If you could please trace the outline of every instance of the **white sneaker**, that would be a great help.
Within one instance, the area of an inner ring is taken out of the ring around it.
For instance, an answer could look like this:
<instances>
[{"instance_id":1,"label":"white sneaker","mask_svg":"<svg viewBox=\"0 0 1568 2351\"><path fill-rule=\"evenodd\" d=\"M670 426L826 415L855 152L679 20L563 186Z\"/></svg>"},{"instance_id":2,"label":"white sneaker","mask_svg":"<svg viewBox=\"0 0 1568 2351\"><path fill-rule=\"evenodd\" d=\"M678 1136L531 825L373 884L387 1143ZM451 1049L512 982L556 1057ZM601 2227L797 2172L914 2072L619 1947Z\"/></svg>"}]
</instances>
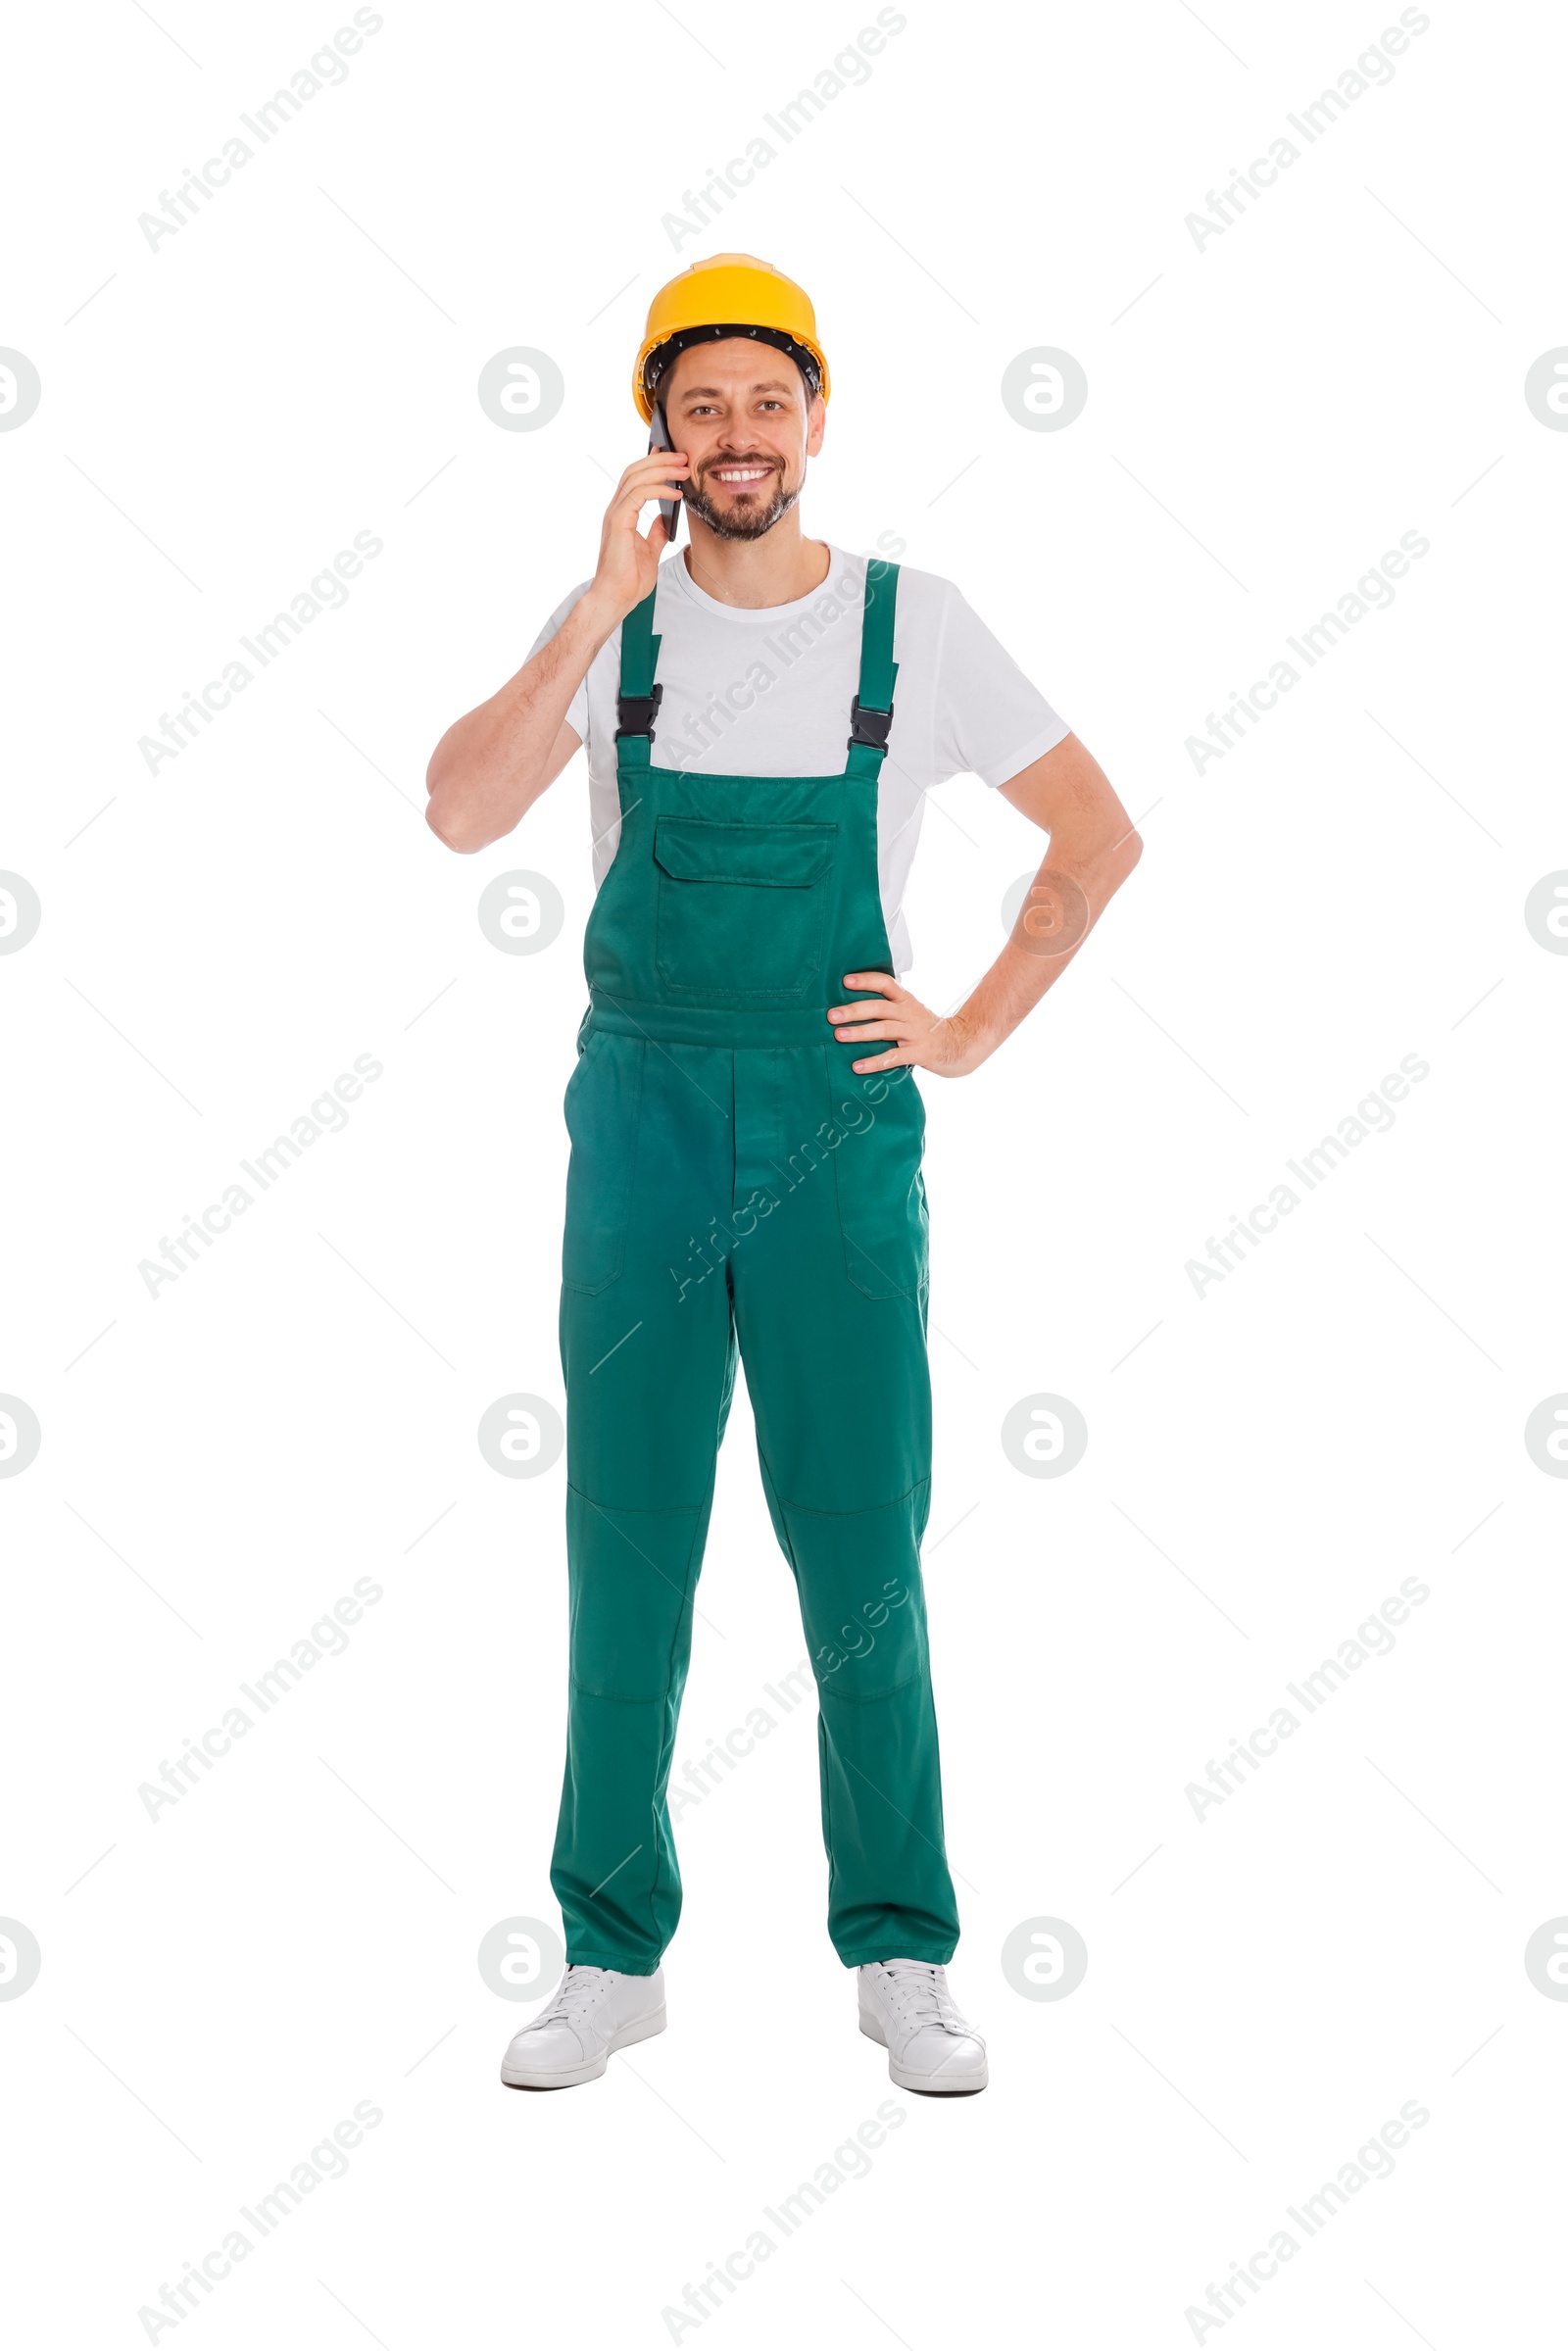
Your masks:
<instances>
[{"instance_id":1,"label":"white sneaker","mask_svg":"<svg viewBox=\"0 0 1568 2351\"><path fill-rule=\"evenodd\" d=\"M894 1958L887 1962L861 1966L858 1972L860 2033L888 2047L890 2079L906 2089L926 2093L966 2094L984 2089L989 2080L985 2041L971 2031L952 2000L942 1965Z\"/></svg>"},{"instance_id":2,"label":"white sneaker","mask_svg":"<svg viewBox=\"0 0 1568 2351\"><path fill-rule=\"evenodd\" d=\"M505 2084L514 2088L550 2089L580 2084L604 2075L610 2053L663 2032L666 2023L662 1969L645 1977L584 1965L568 1965L553 1998L535 2019L513 2038L504 2059L500 2077Z\"/></svg>"}]
</instances>

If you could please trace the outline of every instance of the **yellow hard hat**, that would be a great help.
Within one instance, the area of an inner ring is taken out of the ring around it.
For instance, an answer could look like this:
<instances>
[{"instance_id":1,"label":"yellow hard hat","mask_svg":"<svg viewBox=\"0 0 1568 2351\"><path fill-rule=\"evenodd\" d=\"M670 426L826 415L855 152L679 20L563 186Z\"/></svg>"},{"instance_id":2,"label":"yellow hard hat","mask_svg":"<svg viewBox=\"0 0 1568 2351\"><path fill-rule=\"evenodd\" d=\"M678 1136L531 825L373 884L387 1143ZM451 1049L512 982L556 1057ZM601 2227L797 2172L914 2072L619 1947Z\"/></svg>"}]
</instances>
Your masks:
<instances>
[{"instance_id":1,"label":"yellow hard hat","mask_svg":"<svg viewBox=\"0 0 1568 2351\"><path fill-rule=\"evenodd\" d=\"M830 393L829 370L817 337L813 307L803 289L771 265L743 253L723 253L694 264L661 289L652 302L634 371L633 396L640 416L648 422L654 409L646 374L651 356L672 342L680 349L693 340L751 334L801 360L808 383L826 400ZM662 363L665 367L677 354L671 350Z\"/></svg>"}]
</instances>

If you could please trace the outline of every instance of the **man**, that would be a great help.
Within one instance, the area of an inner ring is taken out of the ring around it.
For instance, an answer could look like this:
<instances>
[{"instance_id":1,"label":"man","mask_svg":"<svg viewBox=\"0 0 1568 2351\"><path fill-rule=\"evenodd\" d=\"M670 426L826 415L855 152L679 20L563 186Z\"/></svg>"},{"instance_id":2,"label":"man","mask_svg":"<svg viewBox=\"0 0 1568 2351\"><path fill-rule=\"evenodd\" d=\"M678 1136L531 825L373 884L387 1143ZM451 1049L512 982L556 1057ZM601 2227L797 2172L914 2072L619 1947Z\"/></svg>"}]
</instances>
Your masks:
<instances>
[{"instance_id":1,"label":"man","mask_svg":"<svg viewBox=\"0 0 1568 2351\"><path fill-rule=\"evenodd\" d=\"M944 1973L959 1929L947 1862L920 1564L930 1464L923 1109L911 1069L961 1077L993 1053L1055 979L1138 857L1141 845L1104 775L948 582L804 537L799 506L808 461L822 449L830 379L809 301L769 264L724 254L686 270L654 299L632 389L661 450L627 467L606 514L596 573L559 607L518 673L444 736L430 761L428 822L452 849L474 852L506 835L586 743L598 894L584 936L590 1002L564 1104L570 1140L560 1335L567 1397L570 1655L567 1754L552 1879L565 1920L567 1969L555 1997L508 2048L502 2080L514 2087L563 2087L602 2076L609 2053L664 2029L663 1958L682 1897L665 1798L718 1447L739 1354L744 1364L767 1502L797 1588L819 1692L819 1762L832 1942L858 1977L859 2022L906 2089L957 2094L986 2086L986 2048L955 2007ZM1048 856L1011 939L963 1004L939 1016L901 984L911 957L901 906L926 790L957 771L976 771L1051 836ZM688 553L662 565L673 529L638 526L646 504L679 495L691 523Z\"/></svg>"}]
</instances>

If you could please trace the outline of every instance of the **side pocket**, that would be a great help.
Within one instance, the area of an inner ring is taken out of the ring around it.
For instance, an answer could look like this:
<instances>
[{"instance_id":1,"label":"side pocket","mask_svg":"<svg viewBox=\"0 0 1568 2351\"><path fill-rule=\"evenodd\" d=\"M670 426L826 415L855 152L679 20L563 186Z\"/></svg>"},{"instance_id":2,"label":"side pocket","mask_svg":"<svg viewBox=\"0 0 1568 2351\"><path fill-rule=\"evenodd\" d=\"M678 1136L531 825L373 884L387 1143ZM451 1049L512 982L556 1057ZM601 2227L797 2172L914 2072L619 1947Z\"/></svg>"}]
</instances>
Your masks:
<instances>
[{"instance_id":1,"label":"side pocket","mask_svg":"<svg viewBox=\"0 0 1568 2351\"><path fill-rule=\"evenodd\" d=\"M872 1122L847 1134L834 1152L847 1279L865 1296L877 1300L903 1297L923 1309L928 1278L928 1219L921 1170L925 1124L924 1106L911 1072L874 1107Z\"/></svg>"},{"instance_id":2,"label":"side pocket","mask_svg":"<svg viewBox=\"0 0 1568 2351\"><path fill-rule=\"evenodd\" d=\"M593 1294L609 1289L622 1274L640 1115L645 1047L642 1042L597 1029L591 1032L564 1093L564 1113L572 1148L567 1175L562 1279L567 1288Z\"/></svg>"}]
</instances>

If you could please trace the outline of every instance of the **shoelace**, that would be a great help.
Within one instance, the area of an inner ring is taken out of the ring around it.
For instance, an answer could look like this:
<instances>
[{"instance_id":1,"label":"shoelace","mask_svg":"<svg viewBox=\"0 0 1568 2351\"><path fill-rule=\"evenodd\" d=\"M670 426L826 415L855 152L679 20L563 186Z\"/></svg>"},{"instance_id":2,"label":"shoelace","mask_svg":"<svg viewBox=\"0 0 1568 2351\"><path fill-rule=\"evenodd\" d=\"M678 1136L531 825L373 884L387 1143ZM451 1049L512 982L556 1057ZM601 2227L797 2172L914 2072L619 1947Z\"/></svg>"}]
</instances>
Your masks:
<instances>
[{"instance_id":1,"label":"shoelace","mask_svg":"<svg viewBox=\"0 0 1568 2351\"><path fill-rule=\"evenodd\" d=\"M883 1964L883 1974L900 2005L919 2025L935 2026L952 2033L970 2035L970 2030L948 1991L943 1968L935 1964L894 1959Z\"/></svg>"},{"instance_id":2,"label":"shoelace","mask_svg":"<svg viewBox=\"0 0 1568 2351\"><path fill-rule=\"evenodd\" d=\"M574 2024L606 1987L614 1981L614 1972L587 1966L568 1965L556 1993L543 2011L533 2020L529 2030L558 2020Z\"/></svg>"}]
</instances>

